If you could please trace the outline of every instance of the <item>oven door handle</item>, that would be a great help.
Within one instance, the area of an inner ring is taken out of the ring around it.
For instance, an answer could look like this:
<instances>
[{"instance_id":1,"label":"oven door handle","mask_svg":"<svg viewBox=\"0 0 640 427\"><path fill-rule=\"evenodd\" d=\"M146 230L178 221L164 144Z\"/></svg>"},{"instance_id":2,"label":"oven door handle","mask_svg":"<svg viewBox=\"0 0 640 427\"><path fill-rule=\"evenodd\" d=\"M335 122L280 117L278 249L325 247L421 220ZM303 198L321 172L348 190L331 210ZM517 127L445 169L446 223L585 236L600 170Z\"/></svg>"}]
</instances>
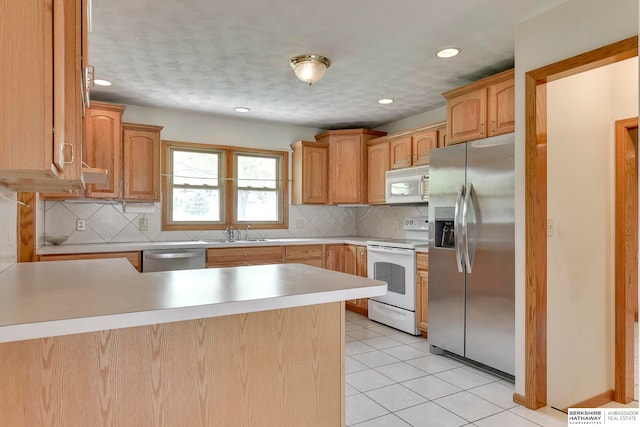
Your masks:
<instances>
[{"instance_id":1,"label":"oven door handle","mask_svg":"<svg viewBox=\"0 0 640 427\"><path fill-rule=\"evenodd\" d=\"M367 251L369 252L387 254L398 254L405 255L414 252L414 250L412 249L393 248L373 247L367 247Z\"/></svg>"}]
</instances>

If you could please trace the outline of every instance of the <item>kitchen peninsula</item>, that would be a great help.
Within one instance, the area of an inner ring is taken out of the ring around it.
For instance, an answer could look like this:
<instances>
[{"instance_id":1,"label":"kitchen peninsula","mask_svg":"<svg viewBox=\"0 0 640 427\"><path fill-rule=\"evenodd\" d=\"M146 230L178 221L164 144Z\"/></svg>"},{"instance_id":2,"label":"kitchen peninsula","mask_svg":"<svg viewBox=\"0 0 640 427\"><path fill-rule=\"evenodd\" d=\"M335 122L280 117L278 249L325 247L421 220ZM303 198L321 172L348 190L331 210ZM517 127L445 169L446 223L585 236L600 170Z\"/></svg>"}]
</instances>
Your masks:
<instances>
[{"instance_id":1,"label":"kitchen peninsula","mask_svg":"<svg viewBox=\"0 0 640 427\"><path fill-rule=\"evenodd\" d=\"M139 273L124 259L19 263L0 274L0 417L7 426L92 425L143 426L177 425L200 426L313 426L344 425L344 300L385 294L386 283L299 264L286 264L149 273Z\"/></svg>"}]
</instances>

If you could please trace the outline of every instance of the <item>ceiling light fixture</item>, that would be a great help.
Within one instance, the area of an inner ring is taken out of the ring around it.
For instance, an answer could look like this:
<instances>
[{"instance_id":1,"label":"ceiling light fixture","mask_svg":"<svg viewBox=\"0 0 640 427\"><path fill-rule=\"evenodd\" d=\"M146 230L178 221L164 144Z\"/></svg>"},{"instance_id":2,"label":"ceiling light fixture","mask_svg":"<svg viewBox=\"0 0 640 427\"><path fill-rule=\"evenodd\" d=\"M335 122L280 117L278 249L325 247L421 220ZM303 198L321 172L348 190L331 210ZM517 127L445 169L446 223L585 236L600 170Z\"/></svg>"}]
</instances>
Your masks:
<instances>
[{"instance_id":1,"label":"ceiling light fixture","mask_svg":"<svg viewBox=\"0 0 640 427\"><path fill-rule=\"evenodd\" d=\"M460 49L451 47L452 48L446 48L439 50L436 54L438 57L443 58L450 58L455 56L459 54L460 53Z\"/></svg>"},{"instance_id":2,"label":"ceiling light fixture","mask_svg":"<svg viewBox=\"0 0 640 427\"><path fill-rule=\"evenodd\" d=\"M382 105L389 104L390 104L394 102L394 100L390 98L383 98L376 101L380 104L384 104Z\"/></svg>"},{"instance_id":3,"label":"ceiling light fixture","mask_svg":"<svg viewBox=\"0 0 640 427\"><path fill-rule=\"evenodd\" d=\"M234 110L235 111L239 113L246 113L250 111L250 109L246 107L235 107Z\"/></svg>"},{"instance_id":4,"label":"ceiling light fixture","mask_svg":"<svg viewBox=\"0 0 640 427\"><path fill-rule=\"evenodd\" d=\"M331 61L326 57L318 55L302 55L290 59L289 63L297 77L310 85L323 77L327 69L331 65Z\"/></svg>"},{"instance_id":5,"label":"ceiling light fixture","mask_svg":"<svg viewBox=\"0 0 640 427\"><path fill-rule=\"evenodd\" d=\"M95 85L104 86L111 86L112 84L110 81L102 79L94 79L94 81L93 81Z\"/></svg>"}]
</instances>

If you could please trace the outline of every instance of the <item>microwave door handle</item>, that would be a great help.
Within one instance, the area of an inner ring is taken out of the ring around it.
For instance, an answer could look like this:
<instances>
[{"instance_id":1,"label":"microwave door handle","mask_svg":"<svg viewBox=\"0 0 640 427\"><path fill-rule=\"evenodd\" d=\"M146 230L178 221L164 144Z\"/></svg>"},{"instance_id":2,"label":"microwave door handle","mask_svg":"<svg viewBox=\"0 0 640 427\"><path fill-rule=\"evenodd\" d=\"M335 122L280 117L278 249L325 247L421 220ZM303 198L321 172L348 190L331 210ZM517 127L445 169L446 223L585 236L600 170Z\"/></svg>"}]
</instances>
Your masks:
<instances>
[{"instance_id":1,"label":"microwave door handle","mask_svg":"<svg viewBox=\"0 0 640 427\"><path fill-rule=\"evenodd\" d=\"M462 246L461 241L460 243L462 233L460 217L462 213L461 204L463 201L464 189L464 185L460 185L458 190L455 204L454 209L454 247L456 259L456 263L459 273L463 273L463 266L461 250Z\"/></svg>"},{"instance_id":2,"label":"microwave door handle","mask_svg":"<svg viewBox=\"0 0 640 427\"><path fill-rule=\"evenodd\" d=\"M476 230L477 214L475 199L474 194L475 192L472 184L469 184L469 187L466 193L462 212L464 235L463 233L464 247L464 257L466 269L468 273L472 273L473 262L475 253L476 242L476 238L475 234Z\"/></svg>"}]
</instances>

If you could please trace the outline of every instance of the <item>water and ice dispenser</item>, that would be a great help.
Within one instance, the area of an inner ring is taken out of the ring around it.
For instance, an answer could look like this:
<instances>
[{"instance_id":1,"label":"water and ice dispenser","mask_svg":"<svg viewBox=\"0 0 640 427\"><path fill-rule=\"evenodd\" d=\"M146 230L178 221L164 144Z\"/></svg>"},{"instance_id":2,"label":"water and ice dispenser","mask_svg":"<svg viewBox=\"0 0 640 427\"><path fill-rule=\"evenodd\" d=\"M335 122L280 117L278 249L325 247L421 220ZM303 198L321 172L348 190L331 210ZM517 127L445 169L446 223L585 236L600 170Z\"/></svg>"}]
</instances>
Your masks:
<instances>
[{"instance_id":1,"label":"water and ice dispenser","mask_svg":"<svg viewBox=\"0 0 640 427\"><path fill-rule=\"evenodd\" d=\"M455 211L454 207L442 207L435 209L435 216L434 220L435 224L434 237L434 243L435 247L446 248L455 248L455 223L454 219Z\"/></svg>"}]
</instances>

